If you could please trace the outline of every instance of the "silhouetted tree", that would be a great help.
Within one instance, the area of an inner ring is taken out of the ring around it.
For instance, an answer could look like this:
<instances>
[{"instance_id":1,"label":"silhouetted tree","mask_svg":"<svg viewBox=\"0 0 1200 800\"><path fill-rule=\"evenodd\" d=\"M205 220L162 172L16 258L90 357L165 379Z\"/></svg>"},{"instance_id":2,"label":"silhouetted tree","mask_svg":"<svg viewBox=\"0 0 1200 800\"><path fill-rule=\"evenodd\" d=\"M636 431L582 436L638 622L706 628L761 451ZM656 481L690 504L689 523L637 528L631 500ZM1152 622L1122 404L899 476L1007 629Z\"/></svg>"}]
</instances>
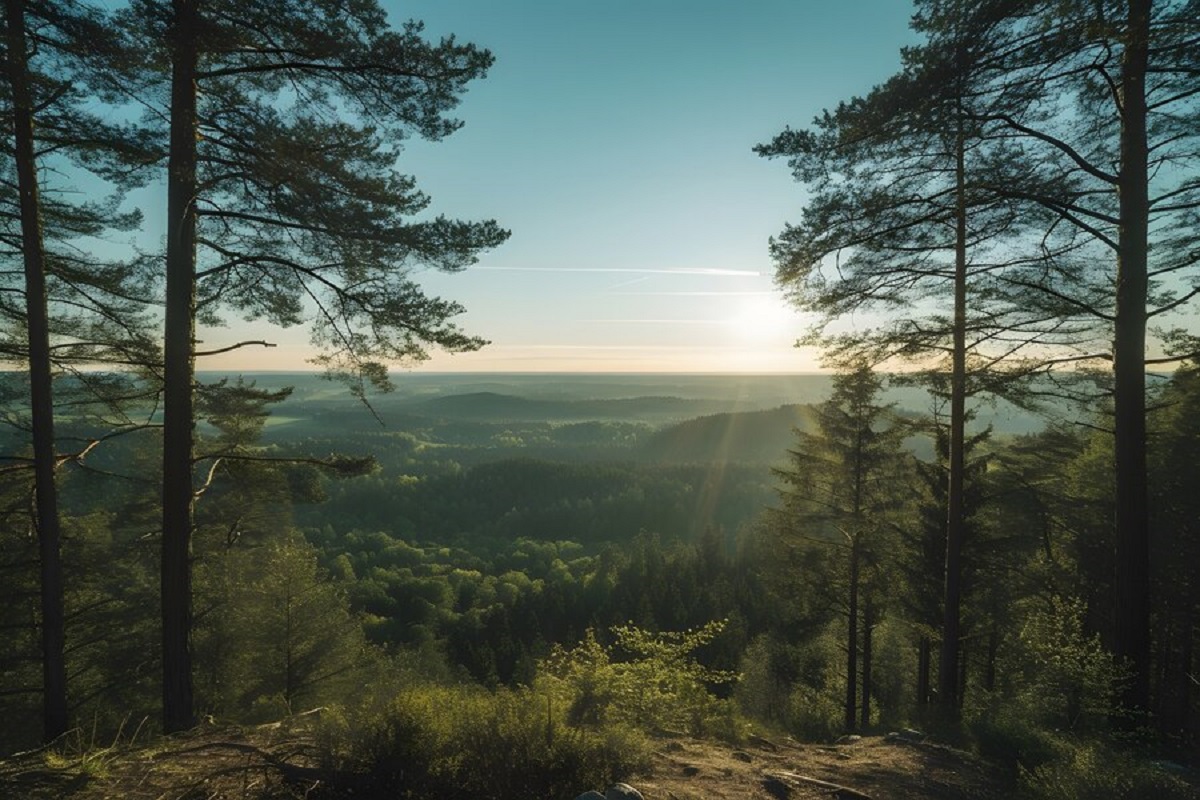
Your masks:
<instances>
[{"instance_id":1,"label":"silhouetted tree","mask_svg":"<svg viewBox=\"0 0 1200 800\"><path fill-rule=\"evenodd\" d=\"M784 504L779 512L793 531L818 545L838 548L845 556L846 604L846 690L844 704L844 724L847 731L855 728L859 706L860 596L866 583L864 572L870 571L882 556L886 514L896 506L897 465L900 454L900 430L890 418L889 408L876 401L883 381L863 363L834 377L833 395L816 409L817 433L798 433L798 446L790 452L790 466L774 471L783 484L780 491ZM863 684L869 688L869 669ZM867 701L867 687L862 696Z\"/></svg>"},{"instance_id":2,"label":"silhouetted tree","mask_svg":"<svg viewBox=\"0 0 1200 800\"><path fill-rule=\"evenodd\" d=\"M939 27L924 46L905 50L903 71L862 98L854 98L817 118L811 131L787 130L756 150L763 156L786 157L797 179L814 187L801 221L771 241L779 279L797 305L820 316L807 341L825 347L832 362L865 357L878 364L901 358L917 364L925 381L944 377L949 399L947 494L940 697L955 699L960 618L962 545L964 537L965 426L968 398L982 392L1016 393L1029 376L1048 369L1047 355L1075 342L1079 326L1068 309L1026 303L1003 278L1006 272L1058 258L1073 243L1045 235L1049 214L1031 214L1017 202L987 188L995 183L1018 183L1028 179L1019 154L1003 137L992 137L976 119L975 106L993 101L979 89L981 67L993 38L994 20L966 20L942 10ZM828 336L828 324L860 311L883 311L893 317L876 329ZM1023 252L1013 250L1031 230L1039 238Z\"/></svg>"},{"instance_id":3,"label":"silhouetted tree","mask_svg":"<svg viewBox=\"0 0 1200 800\"><path fill-rule=\"evenodd\" d=\"M1198 351L1192 336L1169 329L1156 345L1168 351L1161 358L1149 351L1148 326L1153 319L1168 326L1200 291L1189 285L1197 263L1195 216L1200 206L1200 126L1195 125L1200 102L1196 48L1200 22L1195 0L1108 0L1101 2L1038 0L1011 5L979 0L955 4L927 2L919 22L932 32L945 31L947 18L991 19L996 33L981 84L990 102L973 109L972 118L995 133L1018 141L1034 176L1027 183L994 185L991 190L1047 211L1113 261L1093 257L1076 285L1061 287L1061 297L1098 324L1091 358L1111 361L1116 505L1115 650L1133 666L1123 699L1130 709L1147 709L1151 658L1149 622L1150 561L1146 467L1146 363L1176 361ZM1015 275L1017 286L1042 291L1041 275Z\"/></svg>"},{"instance_id":4,"label":"silhouetted tree","mask_svg":"<svg viewBox=\"0 0 1200 800\"><path fill-rule=\"evenodd\" d=\"M139 215L117 213L117 200L82 204L63 199L54 189L44 194L38 165L71 163L126 184L137 165L146 161L139 136L126 127L108 124L86 107L91 92L85 82L91 70L106 69L92 55L113 42L100 13L86 6L60 2L28 4L20 0L6 0L4 18L6 130L3 195L4 221L0 226L0 256L22 261L23 285L0 300L0 319L10 329L1 347L5 357L25 360L29 378L28 402L34 490L33 517L39 543L40 603L45 739L54 739L66 731L68 723L64 596L60 518L55 475L59 464L55 432L55 372L85 364L118 363L124 368L147 367L156 353L145 333L141 305L131 281L138 275L135 264L104 264L75 250L73 240L136 225ZM104 385L101 379L85 378L78 382L84 393ZM111 394L94 399L113 402Z\"/></svg>"},{"instance_id":5,"label":"silhouetted tree","mask_svg":"<svg viewBox=\"0 0 1200 800\"><path fill-rule=\"evenodd\" d=\"M141 0L133 9L148 60L150 88L169 94L167 277L165 322L163 516L164 722L168 731L189 727L193 720L190 654L190 545L192 529L195 359L211 351L197 350L196 323L217 323L222 308L287 326L308 320L323 364L361 396L368 385L387 387L385 361L424 357L427 343L454 351L477 349L484 341L464 334L448 320L462 309L454 303L426 297L409 275L418 263L452 271L470 265L479 251L500 243L508 235L493 223L466 223L441 218L413 221L429 202L394 166L400 139L412 132L437 140L460 125L446 116L469 81L482 76L493 59L488 52L450 39L427 43L417 22L393 31L376 2L331 2L300 6L269 0L248 3L219 0ZM239 342L224 350L262 342Z\"/></svg>"}]
</instances>

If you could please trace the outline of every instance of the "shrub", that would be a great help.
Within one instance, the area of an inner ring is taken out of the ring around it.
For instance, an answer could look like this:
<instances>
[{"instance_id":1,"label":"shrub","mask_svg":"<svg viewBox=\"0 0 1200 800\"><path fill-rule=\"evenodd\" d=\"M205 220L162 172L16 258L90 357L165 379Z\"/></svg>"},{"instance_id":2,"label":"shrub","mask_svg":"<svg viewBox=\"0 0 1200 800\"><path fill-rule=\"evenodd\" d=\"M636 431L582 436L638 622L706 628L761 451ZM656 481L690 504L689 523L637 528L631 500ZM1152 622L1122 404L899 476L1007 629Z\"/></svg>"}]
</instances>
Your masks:
<instances>
[{"instance_id":1,"label":"shrub","mask_svg":"<svg viewBox=\"0 0 1200 800\"><path fill-rule=\"evenodd\" d=\"M1060 740L1058 758L1024 773L1021 779L1033 797L1039 800L1141 800L1146 797L1158 800L1193 800L1197 795L1197 788L1152 763L1139 760L1096 743L1070 743Z\"/></svg>"},{"instance_id":2,"label":"shrub","mask_svg":"<svg viewBox=\"0 0 1200 800\"><path fill-rule=\"evenodd\" d=\"M605 786L645 765L645 744L639 735L613 727L594 730L571 726L549 698L527 689L490 691L474 686L420 686L403 690L376 719L352 735L348 766L365 773L372 790L389 797L491 798L575 796L586 789Z\"/></svg>"},{"instance_id":3,"label":"shrub","mask_svg":"<svg viewBox=\"0 0 1200 800\"><path fill-rule=\"evenodd\" d=\"M976 751L979 755L1003 766L1014 780L1023 772L1035 770L1053 761L1058 754L1056 741L1051 734L1033 724L1023 715L993 711L982 715L968 722L967 727Z\"/></svg>"},{"instance_id":4,"label":"shrub","mask_svg":"<svg viewBox=\"0 0 1200 800\"><path fill-rule=\"evenodd\" d=\"M1081 730L1103 727L1117 709L1116 688L1127 676L1115 658L1105 650L1096 634L1087 632L1084 625L1086 606L1079 598L1052 596L1032 606L1028 612L1016 646L1010 657L1015 658L1014 666L1024 671L1023 690L1016 699L1026 715L1049 727Z\"/></svg>"},{"instance_id":5,"label":"shrub","mask_svg":"<svg viewBox=\"0 0 1200 800\"><path fill-rule=\"evenodd\" d=\"M538 686L566 708L568 721L577 725L597 727L619 724L650 730L679 730L696 735L710 734L736 740L742 737L744 727L732 701L718 699L709 690L709 686L732 683L739 677L734 673L706 668L695 660L693 652L713 640L724 628L724 622L711 622L697 629L680 632L652 633L631 625L612 628L615 644L606 648L598 642L592 630L576 648L555 647L548 658L539 665L540 678Z\"/></svg>"},{"instance_id":6,"label":"shrub","mask_svg":"<svg viewBox=\"0 0 1200 800\"><path fill-rule=\"evenodd\" d=\"M765 635L761 635L750 642L739 663L740 679L735 689L734 696L741 710L752 718L769 723L782 723L789 690L788 685L776 675L771 662L771 643Z\"/></svg>"},{"instance_id":7,"label":"shrub","mask_svg":"<svg viewBox=\"0 0 1200 800\"><path fill-rule=\"evenodd\" d=\"M796 684L788 698L785 722L785 726L789 733L802 741L832 741L844 732L844 712L841 704L826 691L803 684Z\"/></svg>"}]
</instances>

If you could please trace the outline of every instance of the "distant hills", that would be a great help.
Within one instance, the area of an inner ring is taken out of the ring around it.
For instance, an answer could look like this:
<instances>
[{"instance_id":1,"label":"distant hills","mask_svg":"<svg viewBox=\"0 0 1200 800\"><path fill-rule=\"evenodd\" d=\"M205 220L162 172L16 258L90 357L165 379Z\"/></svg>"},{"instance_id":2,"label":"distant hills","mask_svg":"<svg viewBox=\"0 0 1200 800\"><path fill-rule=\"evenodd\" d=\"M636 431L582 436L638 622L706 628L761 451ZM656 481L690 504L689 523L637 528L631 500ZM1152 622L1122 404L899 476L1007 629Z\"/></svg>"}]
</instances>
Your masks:
<instances>
[{"instance_id":1,"label":"distant hills","mask_svg":"<svg viewBox=\"0 0 1200 800\"><path fill-rule=\"evenodd\" d=\"M793 427L810 428L809 407L828 398L832 383L829 375L754 376L714 375L457 375L397 374L395 393L369 396L374 415L341 387L311 374L262 373L246 376L265 388L294 385L293 396L275 409L268 438L276 441L335 433L374 435L381 430L414 432L431 443L497 447L496 435L512 433L522 437L529 448L540 437L545 448L600 445L605 429L590 430L587 442L559 442L559 428L582 423L634 425L608 444L630 447L631 458L670 462L710 462L724 458L747 463L776 463L794 442ZM977 404L974 429L991 425L997 435L1030 433L1045 427L1046 419L999 402ZM894 386L883 395L901 411L920 416L928 415L931 401L924 389ZM543 426L540 434L530 436L533 426ZM635 426L648 426L653 432L638 432Z\"/></svg>"},{"instance_id":2,"label":"distant hills","mask_svg":"<svg viewBox=\"0 0 1200 800\"><path fill-rule=\"evenodd\" d=\"M682 419L724 408L727 404L717 400L684 398L672 396L570 399L532 398L487 391L448 395L405 405L407 413L420 416L478 421L503 422L614 420L665 421Z\"/></svg>"},{"instance_id":3,"label":"distant hills","mask_svg":"<svg viewBox=\"0 0 1200 800\"><path fill-rule=\"evenodd\" d=\"M795 429L806 430L811 428L813 421L811 405L789 404L770 410L713 414L689 420L660 430L650 435L641 447L643 457L662 462L686 463L701 462L778 463L786 459L787 450L795 445Z\"/></svg>"}]
</instances>

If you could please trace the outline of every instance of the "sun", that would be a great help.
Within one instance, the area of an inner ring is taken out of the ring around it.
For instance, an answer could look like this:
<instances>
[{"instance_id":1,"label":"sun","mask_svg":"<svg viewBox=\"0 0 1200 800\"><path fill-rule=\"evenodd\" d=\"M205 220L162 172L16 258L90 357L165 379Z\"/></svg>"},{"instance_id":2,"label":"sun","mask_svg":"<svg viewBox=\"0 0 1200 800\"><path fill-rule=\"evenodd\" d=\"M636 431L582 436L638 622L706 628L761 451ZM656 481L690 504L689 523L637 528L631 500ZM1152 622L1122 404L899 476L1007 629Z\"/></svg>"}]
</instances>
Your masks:
<instances>
[{"instance_id":1,"label":"sun","mask_svg":"<svg viewBox=\"0 0 1200 800\"><path fill-rule=\"evenodd\" d=\"M725 321L727 325L740 339L757 342L775 341L796 338L800 320L798 312L786 304L781 297L772 294L742 299L735 313Z\"/></svg>"}]
</instances>

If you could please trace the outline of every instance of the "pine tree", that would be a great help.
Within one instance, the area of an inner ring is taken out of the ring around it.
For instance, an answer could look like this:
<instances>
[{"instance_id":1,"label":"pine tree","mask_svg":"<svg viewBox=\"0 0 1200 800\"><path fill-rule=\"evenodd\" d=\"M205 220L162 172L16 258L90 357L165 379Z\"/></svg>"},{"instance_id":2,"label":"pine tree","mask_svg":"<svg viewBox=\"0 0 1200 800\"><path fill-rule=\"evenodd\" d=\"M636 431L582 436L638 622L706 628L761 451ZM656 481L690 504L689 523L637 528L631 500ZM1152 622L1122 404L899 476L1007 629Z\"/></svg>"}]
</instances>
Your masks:
<instances>
[{"instance_id":1,"label":"pine tree","mask_svg":"<svg viewBox=\"0 0 1200 800\"><path fill-rule=\"evenodd\" d=\"M45 739L55 739L67 730L68 716L62 540L56 474L60 459L55 432L55 372L82 364L119 363L124 367L150 365L156 351L145 333L142 304L132 283L137 277L137 264L105 264L76 252L74 240L136 225L139 215L117 213L117 196L105 203L77 204L45 191L39 168L70 161L126 185L148 157L135 131L105 123L85 105L90 101L86 75L98 67L91 52L104 49L111 39L97 10L69 3L28 4L20 0L7 0L4 14L6 77L4 92L11 126L4 146L9 159L0 169L5 178L0 205L8 207L0 235L5 257L22 260L24 285L10 294L24 301L0 300L0 320L13 329L2 346L6 356L25 360L28 368L35 525L39 542L40 596ZM105 387L103 379L84 378L78 382L86 401L116 402L106 391L88 398L89 391Z\"/></svg>"},{"instance_id":2,"label":"pine tree","mask_svg":"<svg viewBox=\"0 0 1200 800\"><path fill-rule=\"evenodd\" d=\"M965 429L969 399L987 391L1026 398L1028 379L1049 369L1076 340L1080 324L1063 304L1031 304L1016 296L1006 274L1052 263L1071 249L1072 241L1044 233L1049 215L1022 210L1017 202L988 188L995 183L1022 183L1029 178L1018 153L1004 137L993 137L977 120L978 106L990 107L995 101L979 89L996 21L966 17L958 4L931 2L928 13L938 24L917 18L930 41L904 52L904 70L863 98L855 98L816 118L812 131L787 130L756 151L767 157L786 157L797 179L814 188L801 220L771 241L779 279L797 305L820 316L806 341L825 348L831 362L859 358L890 365L900 358L919 368L922 382L942 380L949 386L949 461L941 642L940 697L956 698L964 520ZM861 311L884 312L892 317L877 329L827 336L828 325ZM1019 249L1031 232L1038 236L1036 244Z\"/></svg>"},{"instance_id":3,"label":"pine tree","mask_svg":"<svg viewBox=\"0 0 1200 800\"><path fill-rule=\"evenodd\" d=\"M248 3L223 0L141 0L132 12L147 60L147 91L169 96L169 138L164 390L163 530L164 722L168 731L192 725L190 552L193 523L193 451L195 359L214 351L197 349L197 322L212 326L224 310L286 326L308 321L323 365L362 397L368 386L387 387L386 361L423 358L428 343L454 351L477 349L484 341L464 334L448 320L462 309L456 304L425 296L409 274L416 264L456 271L472 263L478 252L502 242L507 234L491 222L471 223L442 219L414 220L429 204L411 179L394 171L399 141L412 132L434 140L450 134L460 123L446 117L469 81L482 76L493 59L488 52L449 38L431 45L415 21L393 31L377 3L331 1L301 6L269 0ZM216 352L265 343L241 341Z\"/></svg>"},{"instance_id":4,"label":"pine tree","mask_svg":"<svg viewBox=\"0 0 1200 800\"><path fill-rule=\"evenodd\" d=\"M887 515L896 505L895 481L900 452L900 428L891 423L889 407L876 402L883 381L862 362L853 369L836 374L832 396L815 412L819 433L798 433L798 447L790 452L790 466L774 471L783 484L780 491L784 506L779 511L791 529L820 546L836 548L844 556L846 681L843 711L845 729L854 730L858 720L860 639L875 621L869 612L864 625L860 617L863 600L867 609L878 608L877 598L861 596L868 585L867 575L883 557ZM868 707L869 668L864 674L863 707Z\"/></svg>"},{"instance_id":5,"label":"pine tree","mask_svg":"<svg viewBox=\"0 0 1200 800\"><path fill-rule=\"evenodd\" d=\"M1091 359L1111 362L1115 475L1116 584L1115 650L1133 666L1124 698L1130 709L1148 709L1151 653L1149 624L1150 568L1146 438L1146 364L1175 362L1195 351L1191 337L1166 334L1157 344L1168 351L1160 358L1151 353L1153 321L1168 329L1199 292L1192 285L1197 264L1194 216L1200 205L1200 83L1196 78L1196 41L1200 20L1195 0L1114 0L1096 3L1037 0L1015 5L978 0L957 4L971 18L1000 18L983 85L992 105L972 115L981 124L1018 142L1035 177L1027 183L992 187L996 192L1049 212L1079 237L1083 281L1053 290L1096 324ZM1036 275L1016 279L1033 296L1046 291Z\"/></svg>"}]
</instances>

